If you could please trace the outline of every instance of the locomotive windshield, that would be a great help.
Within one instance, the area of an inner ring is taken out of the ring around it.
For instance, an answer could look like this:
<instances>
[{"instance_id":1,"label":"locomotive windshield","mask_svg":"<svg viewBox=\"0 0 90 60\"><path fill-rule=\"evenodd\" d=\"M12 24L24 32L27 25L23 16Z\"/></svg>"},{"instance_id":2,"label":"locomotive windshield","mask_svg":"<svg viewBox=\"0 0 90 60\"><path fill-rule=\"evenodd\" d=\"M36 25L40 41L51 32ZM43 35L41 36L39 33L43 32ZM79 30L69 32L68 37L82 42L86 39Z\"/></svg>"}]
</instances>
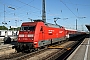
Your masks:
<instances>
[{"instance_id":1,"label":"locomotive windshield","mask_svg":"<svg viewBox=\"0 0 90 60\"><path fill-rule=\"evenodd\" d=\"M35 30L35 26L22 26L20 30L23 31L23 30L27 30L34 31Z\"/></svg>"}]
</instances>

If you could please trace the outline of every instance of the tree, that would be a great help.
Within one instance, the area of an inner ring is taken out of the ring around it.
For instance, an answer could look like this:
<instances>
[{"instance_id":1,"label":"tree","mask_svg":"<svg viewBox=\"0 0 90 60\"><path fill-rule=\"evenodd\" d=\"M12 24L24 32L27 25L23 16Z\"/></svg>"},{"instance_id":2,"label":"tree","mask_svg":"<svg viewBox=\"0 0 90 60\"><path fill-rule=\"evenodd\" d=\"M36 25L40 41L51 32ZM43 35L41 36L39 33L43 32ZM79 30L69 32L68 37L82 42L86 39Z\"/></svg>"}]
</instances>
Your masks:
<instances>
[{"instance_id":1,"label":"tree","mask_svg":"<svg viewBox=\"0 0 90 60\"><path fill-rule=\"evenodd\" d=\"M20 27L16 27L18 28L11 28L8 30L20 30Z\"/></svg>"},{"instance_id":2,"label":"tree","mask_svg":"<svg viewBox=\"0 0 90 60\"><path fill-rule=\"evenodd\" d=\"M17 27L17 30L20 30L20 27Z\"/></svg>"},{"instance_id":3,"label":"tree","mask_svg":"<svg viewBox=\"0 0 90 60\"><path fill-rule=\"evenodd\" d=\"M0 30L8 30L8 28L4 26L0 26Z\"/></svg>"}]
</instances>

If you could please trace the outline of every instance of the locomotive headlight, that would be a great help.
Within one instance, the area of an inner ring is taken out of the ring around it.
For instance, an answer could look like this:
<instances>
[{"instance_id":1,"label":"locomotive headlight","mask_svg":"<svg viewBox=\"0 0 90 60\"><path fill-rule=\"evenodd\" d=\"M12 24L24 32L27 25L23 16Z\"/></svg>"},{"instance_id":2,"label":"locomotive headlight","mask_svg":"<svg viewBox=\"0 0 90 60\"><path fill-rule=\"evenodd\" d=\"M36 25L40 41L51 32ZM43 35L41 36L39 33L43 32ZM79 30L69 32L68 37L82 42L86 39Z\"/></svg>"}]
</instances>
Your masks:
<instances>
[{"instance_id":1,"label":"locomotive headlight","mask_svg":"<svg viewBox=\"0 0 90 60\"><path fill-rule=\"evenodd\" d=\"M28 34L28 37L34 37L34 35L32 34Z\"/></svg>"},{"instance_id":2,"label":"locomotive headlight","mask_svg":"<svg viewBox=\"0 0 90 60\"><path fill-rule=\"evenodd\" d=\"M24 34L20 34L19 37L24 37Z\"/></svg>"},{"instance_id":3,"label":"locomotive headlight","mask_svg":"<svg viewBox=\"0 0 90 60\"><path fill-rule=\"evenodd\" d=\"M30 38L30 40L34 40L34 38Z\"/></svg>"}]
</instances>

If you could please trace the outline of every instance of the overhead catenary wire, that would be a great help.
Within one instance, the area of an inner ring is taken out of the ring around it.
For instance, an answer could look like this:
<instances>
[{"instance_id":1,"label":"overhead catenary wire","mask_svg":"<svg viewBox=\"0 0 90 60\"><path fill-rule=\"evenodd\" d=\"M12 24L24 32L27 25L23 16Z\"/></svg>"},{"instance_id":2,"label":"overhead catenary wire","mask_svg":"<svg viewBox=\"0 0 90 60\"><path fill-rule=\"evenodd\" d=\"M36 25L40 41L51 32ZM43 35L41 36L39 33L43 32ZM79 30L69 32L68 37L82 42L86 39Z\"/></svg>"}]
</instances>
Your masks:
<instances>
[{"instance_id":1,"label":"overhead catenary wire","mask_svg":"<svg viewBox=\"0 0 90 60\"><path fill-rule=\"evenodd\" d=\"M24 6L26 5L20 6L20 7L15 5L9 4L7 4L0 2L0 4L4 5L8 7L10 6L14 6L16 10L20 9ZM34 1L35 0L33 0L28 3L30 3ZM7 11L10 13L12 11ZM37 12L32 12L35 13ZM23 8L23 10L24 10L24 9ZM1 12L0 11L0 13L1 13ZM2 13L3 13L3 12L2 11Z\"/></svg>"},{"instance_id":2,"label":"overhead catenary wire","mask_svg":"<svg viewBox=\"0 0 90 60\"><path fill-rule=\"evenodd\" d=\"M34 0L31 1L29 3L26 3L19 0L16 0L18 2L23 4L23 6L16 6L17 5L11 4L11 3L7 4L1 2L0 3L2 3L2 5L5 4L8 7L8 6L12 6L15 7L16 10L12 12L11 12L11 10L10 11L6 11L6 14L11 15L13 14L13 16L15 16L15 17L19 17L20 15L23 17L25 14L29 16L29 14L32 14L38 17L43 17L41 15L38 15L36 13L40 13L41 14L41 9L36 8L37 7L31 6L30 3L32 3ZM26 6L28 6L33 8L39 11L25 11L24 9L22 9L23 8L23 6L27 5ZM15 11L18 11L18 9L21 9L23 11L21 14L21 11L19 12L19 14L15 13ZM27 12L25 13L25 12ZM3 12L2 13L3 13ZM9 13L8 12L9 12ZM23 12L24 12L24 13ZM28 14L27 14L28 13ZM47 13L48 14L48 13ZM17 16L18 15L18 16ZM23 15L23 16L22 15Z\"/></svg>"},{"instance_id":3,"label":"overhead catenary wire","mask_svg":"<svg viewBox=\"0 0 90 60\"><path fill-rule=\"evenodd\" d=\"M23 13L19 13L19 15L17 16L17 13L13 12L11 13L11 10L9 11L4 12L9 15L13 14L16 17L16 16L19 17L20 15L23 15ZM24 9L22 9L23 12L26 12L26 15L27 15L27 12L28 14L32 14L39 17L42 17L36 14L33 14L33 13L38 13L34 11L34 12L33 11L31 12L31 11L25 11ZM18 9L20 9L23 8L23 6L20 6L20 7L19 6L13 5L18 12ZM10 4L6 4L1 2L0 3L3 5L5 5L7 8L8 6L12 6L11 2ZM33 2L34 0L30 1L29 3ZM26 4L24 4L24 7ZM0 13L3 13L3 12L0 12ZM28 3L27 5L29 5ZM21 16L24 17L24 16ZM35 8L34 6L33 6ZM8 13L8 12L10 12ZM30 7L30 6L29 7ZM40 11L39 11L40 12ZM25 14L25 13L24 13Z\"/></svg>"},{"instance_id":4,"label":"overhead catenary wire","mask_svg":"<svg viewBox=\"0 0 90 60\"><path fill-rule=\"evenodd\" d=\"M26 3L19 0L15 0L17 1L28 6L36 9L41 11L41 10L33 6L31 6L31 5Z\"/></svg>"},{"instance_id":5,"label":"overhead catenary wire","mask_svg":"<svg viewBox=\"0 0 90 60\"><path fill-rule=\"evenodd\" d=\"M65 3L61 0L59 1L62 2L68 9L74 16L78 18L78 16L74 14L74 13Z\"/></svg>"},{"instance_id":6,"label":"overhead catenary wire","mask_svg":"<svg viewBox=\"0 0 90 60\"><path fill-rule=\"evenodd\" d=\"M33 0L29 3L26 3L19 0L15 0L25 5L33 8L39 10L38 13L39 11L41 15L41 9L39 9L35 7L30 5L30 3L34 1L35 0ZM36 14L38 12L33 12L32 10L32 13L36 13L34 14L37 16ZM40 17L39 15L38 17ZM22 5L22 7L23 7L23 6ZM29 15L29 12L28 13ZM31 12L30 13L31 15Z\"/></svg>"},{"instance_id":7,"label":"overhead catenary wire","mask_svg":"<svg viewBox=\"0 0 90 60\"><path fill-rule=\"evenodd\" d=\"M65 2L65 3L73 5L85 6L89 6L90 8L90 5L82 4L77 4L69 2Z\"/></svg>"}]
</instances>

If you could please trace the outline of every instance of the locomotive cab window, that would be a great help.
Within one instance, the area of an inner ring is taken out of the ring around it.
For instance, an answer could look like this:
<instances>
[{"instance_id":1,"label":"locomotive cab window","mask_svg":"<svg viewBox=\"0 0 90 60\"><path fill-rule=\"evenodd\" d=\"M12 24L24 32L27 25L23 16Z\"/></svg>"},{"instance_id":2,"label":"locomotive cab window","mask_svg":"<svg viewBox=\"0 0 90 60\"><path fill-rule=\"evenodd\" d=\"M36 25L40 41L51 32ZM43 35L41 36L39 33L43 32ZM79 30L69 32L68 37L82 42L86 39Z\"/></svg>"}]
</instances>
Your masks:
<instances>
[{"instance_id":1,"label":"locomotive cab window","mask_svg":"<svg viewBox=\"0 0 90 60\"><path fill-rule=\"evenodd\" d=\"M34 31L35 30L35 26L22 26L20 30L23 31L23 30L27 30Z\"/></svg>"}]
</instances>

